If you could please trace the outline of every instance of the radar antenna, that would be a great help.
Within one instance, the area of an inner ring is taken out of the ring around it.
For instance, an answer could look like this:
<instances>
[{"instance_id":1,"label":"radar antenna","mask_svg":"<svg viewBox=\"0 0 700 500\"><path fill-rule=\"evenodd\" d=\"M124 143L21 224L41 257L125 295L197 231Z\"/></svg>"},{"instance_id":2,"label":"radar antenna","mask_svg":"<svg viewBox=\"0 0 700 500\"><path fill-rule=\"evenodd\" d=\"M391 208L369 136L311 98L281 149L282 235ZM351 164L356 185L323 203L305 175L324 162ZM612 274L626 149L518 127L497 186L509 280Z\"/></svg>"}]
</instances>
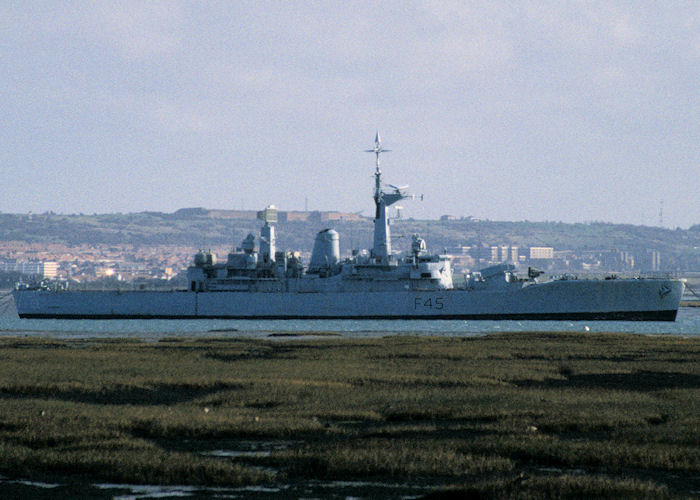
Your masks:
<instances>
[{"instance_id":1,"label":"radar antenna","mask_svg":"<svg viewBox=\"0 0 700 500\"><path fill-rule=\"evenodd\" d=\"M373 149L369 149L364 151L367 152L374 153L376 156L376 173L381 174L380 167L380 153L390 152L392 150L383 149L378 131L377 130L375 137L375 145Z\"/></svg>"},{"instance_id":2,"label":"radar antenna","mask_svg":"<svg viewBox=\"0 0 700 500\"><path fill-rule=\"evenodd\" d=\"M381 143L381 139L377 130L375 137L375 145L373 149L364 150L367 152L374 153L376 156L376 168L374 176L375 178L375 191L374 198L377 209L375 218L379 218L379 205L384 193L382 192L381 185L380 153L390 152L391 150L384 149Z\"/></svg>"}]
</instances>

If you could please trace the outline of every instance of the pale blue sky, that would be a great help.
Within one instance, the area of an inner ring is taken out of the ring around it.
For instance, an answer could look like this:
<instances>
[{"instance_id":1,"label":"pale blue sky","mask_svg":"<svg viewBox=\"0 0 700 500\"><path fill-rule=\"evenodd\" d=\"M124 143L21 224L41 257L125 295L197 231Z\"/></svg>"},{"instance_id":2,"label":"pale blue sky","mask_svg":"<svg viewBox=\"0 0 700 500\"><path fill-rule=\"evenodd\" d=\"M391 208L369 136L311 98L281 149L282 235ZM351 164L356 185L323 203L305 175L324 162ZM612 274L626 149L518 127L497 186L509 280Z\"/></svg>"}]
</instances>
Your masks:
<instances>
[{"instance_id":1,"label":"pale blue sky","mask_svg":"<svg viewBox=\"0 0 700 500\"><path fill-rule=\"evenodd\" d=\"M425 195L424 202L404 202L405 215L423 218L451 214L501 220L603 221L657 225L661 199L666 227L700 224L700 1L566 2L402 2L50 2L4 1L0 5L0 211L69 213L171 211L184 207L259 209L272 202L282 209L311 209L371 212L373 157L361 151L370 148L377 128L391 152L383 158L385 180Z\"/></svg>"}]
</instances>

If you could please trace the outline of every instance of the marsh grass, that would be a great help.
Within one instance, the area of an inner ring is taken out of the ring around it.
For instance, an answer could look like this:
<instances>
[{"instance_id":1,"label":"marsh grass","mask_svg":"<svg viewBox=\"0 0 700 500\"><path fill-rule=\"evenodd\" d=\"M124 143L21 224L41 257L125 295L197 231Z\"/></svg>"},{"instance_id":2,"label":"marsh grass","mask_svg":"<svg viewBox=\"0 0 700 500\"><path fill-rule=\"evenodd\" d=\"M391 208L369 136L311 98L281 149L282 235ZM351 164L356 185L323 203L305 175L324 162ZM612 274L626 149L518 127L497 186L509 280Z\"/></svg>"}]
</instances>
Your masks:
<instances>
[{"instance_id":1,"label":"marsh grass","mask_svg":"<svg viewBox=\"0 0 700 500\"><path fill-rule=\"evenodd\" d=\"M469 338L439 338L408 336L355 340L332 338L270 340L169 338L153 343L130 340L64 340L0 338L0 474L12 478L78 478L86 484L102 481L130 483L238 485L318 479L374 478L378 480L413 481L458 495L476 492L484 498L643 497L685 496L700 488L700 342L694 339L609 334L511 333ZM200 452L251 440L292 440L296 445L261 456L213 457Z\"/></svg>"},{"instance_id":2,"label":"marsh grass","mask_svg":"<svg viewBox=\"0 0 700 500\"><path fill-rule=\"evenodd\" d=\"M574 474L557 474L533 476L523 473L519 474L496 479L478 480L471 484L461 487L454 486L446 489L438 489L424 498L427 499L482 499L505 500L526 498L539 500L560 499L605 499L654 500L670 498L669 489L652 481L641 481L635 479Z\"/></svg>"}]
</instances>

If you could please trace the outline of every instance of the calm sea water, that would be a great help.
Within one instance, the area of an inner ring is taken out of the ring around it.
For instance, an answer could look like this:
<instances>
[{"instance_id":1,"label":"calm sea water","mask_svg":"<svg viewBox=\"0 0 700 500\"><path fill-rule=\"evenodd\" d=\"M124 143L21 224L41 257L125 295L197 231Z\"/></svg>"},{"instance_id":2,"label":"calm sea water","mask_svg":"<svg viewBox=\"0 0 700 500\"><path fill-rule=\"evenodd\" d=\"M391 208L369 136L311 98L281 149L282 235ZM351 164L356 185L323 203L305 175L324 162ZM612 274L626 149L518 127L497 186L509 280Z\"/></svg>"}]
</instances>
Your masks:
<instances>
[{"instance_id":1,"label":"calm sea water","mask_svg":"<svg viewBox=\"0 0 700 500\"><path fill-rule=\"evenodd\" d=\"M30 336L67 339L86 338L114 338L118 337L135 338L153 341L169 337L254 337L263 338L276 333L320 333L331 332L347 338L378 337L392 335L415 334L437 336L472 336L500 332L566 331L577 332L617 332L700 337L700 307L680 309L676 322L567 321L509 321L405 320L47 320L19 319L16 315L8 314L0 316L0 336Z\"/></svg>"}]
</instances>

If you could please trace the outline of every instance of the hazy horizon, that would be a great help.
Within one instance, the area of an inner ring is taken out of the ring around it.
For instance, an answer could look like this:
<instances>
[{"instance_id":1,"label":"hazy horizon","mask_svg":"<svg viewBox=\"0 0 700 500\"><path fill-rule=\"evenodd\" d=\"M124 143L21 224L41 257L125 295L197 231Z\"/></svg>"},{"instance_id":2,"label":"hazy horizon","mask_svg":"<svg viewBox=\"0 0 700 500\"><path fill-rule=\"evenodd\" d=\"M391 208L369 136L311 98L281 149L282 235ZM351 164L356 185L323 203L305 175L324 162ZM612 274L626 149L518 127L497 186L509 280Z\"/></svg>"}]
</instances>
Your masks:
<instances>
[{"instance_id":1,"label":"hazy horizon","mask_svg":"<svg viewBox=\"0 0 700 500\"><path fill-rule=\"evenodd\" d=\"M367 153L378 130L389 153L381 157L385 182L411 185L409 191L424 195L424 201L403 201L404 218L434 219L446 214L498 221L606 222L658 226L662 207L664 227L689 227L700 222L700 1L655 2L426 2L383 2L284 3L272 2L7 2L0 4L1 180L5 192L0 203L2 213L101 213L172 212L185 207L258 210L271 203L284 210L317 209L371 214L374 158Z\"/></svg>"},{"instance_id":2,"label":"hazy horizon","mask_svg":"<svg viewBox=\"0 0 700 500\"><path fill-rule=\"evenodd\" d=\"M554 219L531 220L527 219L500 219L480 218L465 214L441 214L436 216L416 217L406 213L405 209L401 209L402 215L397 218L395 210L391 206L390 215L393 224L400 224L402 220L425 221L439 221L443 215L454 216L448 221L468 221L473 222L516 224L522 223L529 224L542 224L627 225L672 230L680 229L687 230L695 226L700 226L700 223L692 224L687 228L673 227L666 224L661 226L657 223L642 224L601 220L571 221L565 221ZM203 210L216 212L229 211L258 212L259 208L236 208L200 207L182 207L169 211L153 210L131 211L99 212L58 212L51 210L47 210L40 212L6 212L0 211L0 215L24 216L47 215L74 217L85 216L89 217L114 215L123 216L146 214L157 214L172 215L182 210ZM352 212L347 210L320 207L315 209L309 208L308 212L359 214L364 220L371 223L374 217L373 210L361 210ZM281 212L304 212L304 207L288 209L275 206ZM338 221L329 219L326 223L331 224ZM265 207L260 203L260 209Z\"/></svg>"}]
</instances>

